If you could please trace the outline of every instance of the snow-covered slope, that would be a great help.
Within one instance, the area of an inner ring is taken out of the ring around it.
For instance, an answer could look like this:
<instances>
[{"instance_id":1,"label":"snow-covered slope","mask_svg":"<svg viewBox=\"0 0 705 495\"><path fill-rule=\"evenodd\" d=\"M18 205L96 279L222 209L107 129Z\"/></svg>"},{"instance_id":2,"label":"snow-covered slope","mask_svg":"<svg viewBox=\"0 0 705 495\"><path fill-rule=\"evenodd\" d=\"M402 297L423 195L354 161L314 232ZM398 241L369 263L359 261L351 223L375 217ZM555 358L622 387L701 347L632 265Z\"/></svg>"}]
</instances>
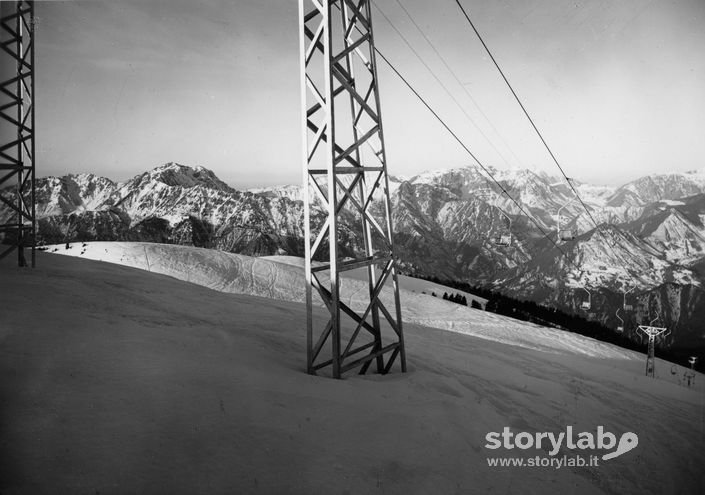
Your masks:
<instances>
[{"instance_id":1,"label":"snow-covered slope","mask_svg":"<svg viewBox=\"0 0 705 495\"><path fill-rule=\"evenodd\" d=\"M543 352L406 323L407 374L351 376L341 381L305 375L305 310L303 304L214 291L168 277L110 263L39 253L37 269L17 269L9 259L0 261L0 279L14 290L4 292L0 313L0 390L2 417L0 491L10 494L128 493L399 494L503 493L508 494L700 494L705 487L702 415L705 379L698 375L693 389L675 383L684 370L656 359L657 380L643 376L643 360L590 356L571 346L558 352ZM579 467L489 467L487 459L507 456L518 459L549 458L548 449L487 449L488 432L565 433L569 425L575 432L596 432L598 426L618 436L630 431L638 435L638 446L613 460L602 460L605 449L570 450L565 441L554 458L598 455L599 465ZM499 318L496 326L515 336ZM528 325L523 331L529 339L535 329Z\"/></svg>"},{"instance_id":2,"label":"snow-covered slope","mask_svg":"<svg viewBox=\"0 0 705 495\"><path fill-rule=\"evenodd\" d=\"M293 302L305 302L305 282L302 268L288 259L277 261L270 258L258 258L193 247L146 243L114 242L92 242L83 244L72 244L68 250L62 245L49 246L47 252L115 263L173 277L223 292L252 295ZM552 352L561 352L626 359L636 359L636 353L572 333L520 322L514 319L478 310L412 290L419 283L407 280L401 284L401 300L405 322L444 329L528 348ZM367 284L353 275L343 275L341 287L342 300L354 309L361 311L365 308ZM389 307L393 306L392 294L388 287L381 295L382 302ZM315 299L319 306L323 306L322 300Z\"/></svg>"},{"instance_id":3,"label":"snow-covered slope","mask_svg":"<svg viewBox=\"0 0 705 495\"><path fill-rule=\"evenodd\" d=\"M618 188L608 200L608 204L613 206L632 205L645 205L662 200L673 200L705 192L705 169L680 173L649 175L628 183Z\"/></svg>"},{"instance_id":4,"label":"snow-covered slope","mask_svg":"<svg viewBox=\"0 0 705 495\"><path fill-rule=\"evenodd\" d=\"M700 286L697 274L685 267L674 267L672 263L662 257L661 252L652 245L637 237L612 226L605 226L598 231L593 231L570 250L576 264L568 267L570 275L567 277L578 285L586 284L591 287L623 287L630 285L641 288L659 285L663 281Z\"/></svg>"},{"instance_id":5,"label":"snow-covered slope","mask_svg":"<svg viewBox=\"0 0 705 495\"><path fill-rule=\"evenodd\" d=\"M483 310L488 300L479 296L457 289L453 289L444 285L417 278L401 275L397 275L400 288L405 291L429 295L436 294L436 297L442 298L442 293L457 294L466 298L468 307L475 301ZM304 268L304 258L290 256L277 255L273 256L258 257L259 260L268 260L279 263L296 266L297 267ZM345 270L343 277L367 282L368 276L366 272L367 268L359 268L351 270Z\"/></svg>"},{"instance_id":6,"label":"snow-covered slope","mask_svg":"<svg viewBox=\"0 0 705 495\"><path fill-rule=\"evenodd\" d=\"M62 177L49 177L38 181L36 193L37 197L37 209L36 213L39 218L75 212L95 211L108 209L119 198L118 184L108 179L90 174L80 174L78 175L69 175Z\"/></svg>"},{"instance_id":7,"label":"snow-covered slope","mask_svg":"<svg viewBox=\"0 0 705 495\"><path fill-rule=\"evenodd\" d=\"M268 197L280 198L285 197L293 201L303 201L303 196L302 187L297 185L284 185L280 186L273 186L261 188L254 188L248 189L248 192Z\"/></svg>"},{"instance_id":8,"label":"snow-covered slope","mask_svg":"<svg viewBox=\"0 0 705 495\"><path fill-rule=\"evenodd\" d=\"M701 207L705 204L705 195L699 195L684 199L688 201L663 200L653 204L644 213L640 219L629 226L630 230L651 244L658 251L664 254L667 260L687 266L702 259L705 254L705 226L699 214L705 210ZM701 205L698 209L698 201Z\"/></svg>"}]
</instances>

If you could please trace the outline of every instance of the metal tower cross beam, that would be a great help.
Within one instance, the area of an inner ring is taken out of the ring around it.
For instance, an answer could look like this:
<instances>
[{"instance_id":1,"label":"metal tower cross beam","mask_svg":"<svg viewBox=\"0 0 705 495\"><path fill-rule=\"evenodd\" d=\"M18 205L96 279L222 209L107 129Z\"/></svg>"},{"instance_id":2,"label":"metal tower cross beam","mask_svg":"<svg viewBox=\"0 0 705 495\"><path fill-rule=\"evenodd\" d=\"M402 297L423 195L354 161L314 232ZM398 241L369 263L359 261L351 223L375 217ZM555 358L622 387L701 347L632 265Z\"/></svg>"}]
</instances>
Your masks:
<instances>
[{"instance_id":1,"label":"metal tower cross beam","mask_svg":"<svg viewBox=\"0 0 705 495\"><path fill-rule=\"evenodd\" d=\"M36 223L35 198L35 121L34 26L34 2L30 1L0 2L0 123L0 203L5 203L8 213L0 216L0 260L16 249L20 266L27 266L24 251L26 247L31 247L31 265L35 267L35 245Z\"/></svg>"},{"instance_id":2,"label":"metal tower cross beam","mask_svg":"<svg viewBox=\"0 0 705 495\"><path fill-rule=\"evenodd\" d=\"M374 361L378 373L389 372L398 356L402 372L406 370L406 364L398 284L392 237L392 221L371 13L371 0L299 0L303 170L307 323L307 371L313 375L329 367L335 379L353 368L364 374ZM354 293L340 274L353 269L362 273L366 286L364 293ZM314 303L319 303L328 312L324 322L315 322ZM327 357L323 350L327 343L332 351Z\"/></svg>"},{"instance_id":3,"label":"metal tower cross beam","mask_svg":"<svg viewBox=\"0 0 705 495\"><path fill-rule=\"evenodd\" d=\"M637 330L648 336L648 348L646 366L646 376L655 377L655 339L661 335L668 335L669 332L667 328L650 326L651 325L639 325Z\"/></svg>"}]
</instances>

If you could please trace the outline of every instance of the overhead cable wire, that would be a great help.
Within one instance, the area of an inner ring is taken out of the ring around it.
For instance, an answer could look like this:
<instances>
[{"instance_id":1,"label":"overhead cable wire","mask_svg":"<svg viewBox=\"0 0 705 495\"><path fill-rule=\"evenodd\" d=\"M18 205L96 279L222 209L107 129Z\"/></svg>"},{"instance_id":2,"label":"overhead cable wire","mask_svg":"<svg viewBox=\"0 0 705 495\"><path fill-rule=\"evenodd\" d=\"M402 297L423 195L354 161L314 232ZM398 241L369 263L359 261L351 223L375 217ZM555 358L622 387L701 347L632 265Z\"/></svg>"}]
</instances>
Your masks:
<instances>
[{"instance_id":1,"label":"overhead cable wire","mask_svg":"<svg viewBox=\"0 0 705 495\"><path fill-rule=\"evenodd\" d=\"M599 229L597 223L577 191L571 182L549 146L515 91L482 37L467 13L460 0L454 0L458 6L498 71L528 120L554 162L580 202L598 231Z\"/></svg>"},{"instance_id":2,"label":"overhead cable wire","mask_svg":"<svg viewBox=\"0 0 705 495\"><path fill-rule=\"evenodd\" d=\"M377 4L373 2L374 6L392 28L436 81L442 88L468 120L496 152L508 167L512 167L507 160L487 136L453 94L411 44L405 35L400 31L386 14ZM404 10L419 31L420 29L408 12L405 8ZM426 39L430 45L430 40ZM435 47L432 47L435 52Z\"/></svg>"},{"instance_id":3,"label":"overhead cable wire","mask_svg":"<svg viewBox=\"0 0 705 495\"><path fill-rule=\"evenodd\" d=\"M521 213L532 221L545 238L549 240L561 253L565 260L580 272L580 268L575 262L569 258L567 254L555 240L546 232L538 221L529 213L524 208L521 204L514 199L504 187L466 145L430 105L411 84L381 51L374 45L374 51L390 68L395 74L407 87L434 117L458 143L497 186L517 207ZM341 6L336 3L336 7L340 10ZM355 25L355 29L360 32L359 28Z\"/></svg>"},{"instance_id":4,"label":"overhead cable wire","mask_svg":"<svg viewBox=\"0 0 705 495\"><path fill-rule=\"evenodd\" d=\"M418 23L414 19L410 13L400 0L395 0L396 2L432 49L459 86L467 96L481 115L487 122L491 128L519 165L523 167L522 162L502 136L489 118L482 109L479 104L467 89L466 85L462 82L444 56L440 52ZM485 138L500 156L507 165L511 167L504 157L489 139L481 132Z\"/></svg>"},{"instance_id":5,"label":"overhead cable wire","mask_svg":"<svg viewBox=\"0 0 705 495\"><path fill-rule=\"evenodd\" d=\"M574 263L556 241L549 235L532 215L526 211L522 205L510 195L506 189L474 154L439 115L426 101L388 59L375 47L375 51L401 80L407 87L458 143L487 175L500 189L517 207L522 213L533 222L541 233L545 237L561 252L565 259L577 269L581 269Z\"/></svg>"},{"instance_id":6,"label":"overhead cable wire","mask_svg":"<svg viewBox=\"0 0 705 495\"><path fill-rule=\"evenodd\" d=\"M455 0L456 3L492 61L498 71L528 120L549 154L555 164L558 168L580 203L595 227L595 229L602 237L605 243L612 252L613 255L616 259L616 254L612 248L603 231L601 230L592 214L567 175L536 125L523 104L482 37L463 6L460 0Z\"/></svg>"},{"instance_id":7,"label":"overhead cable wire","mask_svg":"<svg viewBox=\"0 0 705 495\"><path fill-rule=\"evenodd\" d=\"M377 9L387 22L400 37L438 83L441 86L470 121L494 148L493 144L476 124L472 118L467 114L462 106L414 48L406 37L400 32L389 18L376 3L372 2ZM480 161L464 144L452 130L442 121L441 122L446 128L461 145L482 168L492 179L498 186L503 193L509 195L504 188L485 167ZM385 61L402 79L419 98L420 96L396 70L386 58L375 48L376 51ZM439 119L440 118L422 98L421 100L434 115ZM418 28L418 24L413 19L406 9L404 9L407 15ZM509 167L509 165L499 151L495 149ZM525 213L528 217L530 214Z\"/></svg>"}]
</instances>

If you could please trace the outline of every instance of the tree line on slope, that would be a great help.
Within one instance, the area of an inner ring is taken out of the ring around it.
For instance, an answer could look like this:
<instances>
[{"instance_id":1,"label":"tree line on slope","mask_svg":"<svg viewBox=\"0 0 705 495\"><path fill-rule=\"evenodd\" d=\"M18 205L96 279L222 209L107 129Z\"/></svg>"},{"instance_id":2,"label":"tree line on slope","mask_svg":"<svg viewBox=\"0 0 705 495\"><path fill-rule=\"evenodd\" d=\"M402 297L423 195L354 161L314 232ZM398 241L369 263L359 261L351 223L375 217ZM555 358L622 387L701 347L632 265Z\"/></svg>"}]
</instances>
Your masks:
<instances>
[{"instance_id":1,"label":"tree line on slope","mask_svg":"<svg viewBox=\"0 0 705 495\"><path fill-rule=\"evenodd\" d=\"M416 275L420 278L439 284L479 296L488 300L485 310L519 320L561 329L642 353L646 350L646 344L636 342L595 321L588 320L578 315L566 313L557 309L540 305L532 301L517 299L483 287L473 286L465 282L453 280L443 280L433 276L425 277ZM693 351L686 353L658 348L657 357L688 367L688 355L693 355ZM705 359L700 359L694 369L703 370Z\"/></svg>"}]
</instances>

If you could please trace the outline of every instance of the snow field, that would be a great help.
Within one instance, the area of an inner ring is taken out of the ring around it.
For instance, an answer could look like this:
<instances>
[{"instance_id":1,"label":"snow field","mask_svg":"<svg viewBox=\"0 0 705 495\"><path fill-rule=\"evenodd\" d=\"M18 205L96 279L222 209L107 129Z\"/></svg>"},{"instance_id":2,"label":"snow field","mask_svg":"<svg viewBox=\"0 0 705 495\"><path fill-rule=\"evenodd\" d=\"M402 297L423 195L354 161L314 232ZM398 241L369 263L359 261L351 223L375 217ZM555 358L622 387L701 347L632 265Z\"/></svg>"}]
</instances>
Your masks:
<instances>
[{"instance_id":1,"label":"snow field","mask_svg":"<svg viewBox=\"0 0 705 495\"><path fill-rule=\"evenodd\" d=\"M643 377L643 361L592 356L575 350L544 352L408 323L404 326L410 372L350 377L340 381L310 376L303 372L305 307L300 303L219 292L162 275L110 263L39 253L37 269L17 269L8 258L0 262L0 277L14 290L3 294L0 316L0 396L3 405L0 441L0 492L14 494L230 493L301 494L607 493L702 494L704 462L703 391ZM639 447L625 455L591 468L490 468L486 457L547 455L542 451L491 451L484 447L487 433L509 427L515 432L565 431L566 425L593 433L598 425L618 435L631 430L639 435ZM182 259L180 266L192 266L194 279L205 270L197 256ZM275 272L259 266L243 271L272 281ZM147 249L150 268L160 266L156 252ZM489 318L476 325L501 324L501 318ZM269 290L271 283L253 284L251 290ZM469 315L495 316L467 309Z\"/></svg>"},{"instance_id":2,"label":"snow field","mask_svg":"<svg viewBox=\"0 0 705 495\"><path fill-rule=\"evenodd\" d=\"M305 282L302 259L284 256L257 258L237 254L186 246L128 242L90 242L72 244L67 251L64 245L48 246L48 251L57 254L75 256L125 265L162 274L224 292L252 295L293 302L305 302ZM639 354L586 337L555 329L527 323L446 301L439 297L432 297L429 292L460 292L467 295L469 303L473 296L467 293L409 277L400 277L400 293L403 321L479 337L499 342L547 352L571 353L598 357L640 360ZM342 300L355 310L363 310L366 304L367 285L354 270L343 274L341 285ZM393 306L393 295L389 286L382 293L381 300L388 308ZM318 298L314 298L322 308L323 304Z\"/></svg>"}]
</instances>

